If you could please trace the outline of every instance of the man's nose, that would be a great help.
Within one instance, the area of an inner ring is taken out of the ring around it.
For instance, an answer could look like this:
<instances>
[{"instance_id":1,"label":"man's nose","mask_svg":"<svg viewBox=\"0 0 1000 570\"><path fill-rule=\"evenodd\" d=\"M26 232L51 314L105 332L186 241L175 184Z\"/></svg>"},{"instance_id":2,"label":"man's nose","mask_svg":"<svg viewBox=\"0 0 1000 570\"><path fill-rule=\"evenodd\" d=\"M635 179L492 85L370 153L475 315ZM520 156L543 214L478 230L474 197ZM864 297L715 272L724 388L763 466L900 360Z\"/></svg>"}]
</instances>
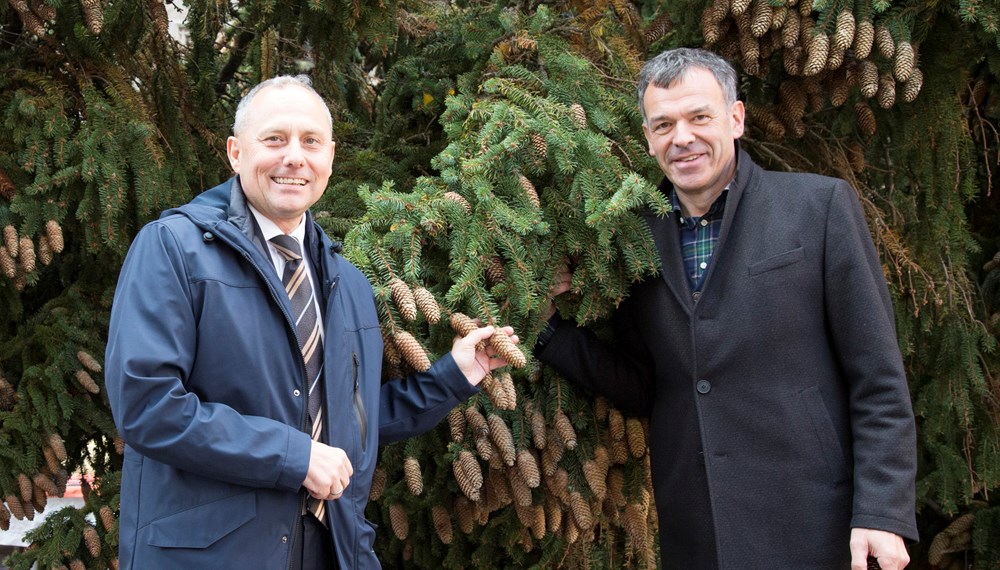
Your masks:
<instances>
[{"instance_id":1,"label":"man's nose","mask_svg":"<svg viewBox=\"0 0 1000 570\"><path fill-rule=\"evenodd\" d=\"M304 165L304 153L301 145L298 140L292 139L286 147L283 163L285 166L300 167Z\"/></svg>"},{"instance_id":2,"label":"man's nose","mask_svg":"<svg viewBox=\"0 0 1000 570\"><path fill-rule=\"evenodd\" d=\"M685 121L679 121L674 125L674 130L672 143L676 146L683 147L688 145L694 141L694 132Z\"/></svg>"}]
</instances>

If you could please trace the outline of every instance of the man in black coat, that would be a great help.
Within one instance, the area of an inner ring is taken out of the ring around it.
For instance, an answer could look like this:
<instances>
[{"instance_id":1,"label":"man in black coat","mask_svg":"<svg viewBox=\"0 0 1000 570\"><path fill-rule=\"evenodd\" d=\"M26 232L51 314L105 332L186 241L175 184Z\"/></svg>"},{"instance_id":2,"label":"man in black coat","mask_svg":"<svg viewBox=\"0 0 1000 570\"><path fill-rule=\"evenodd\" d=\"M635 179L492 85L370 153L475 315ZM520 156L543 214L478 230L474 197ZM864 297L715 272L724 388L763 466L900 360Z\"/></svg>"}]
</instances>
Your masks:
<instances>
[{"instance_id":1,"label":"man in black coat","mask_svg":"<svg viewBox=\"0 0 1000 570\"><path fill-rule=\"evenodd\" d=\"M644 65L637 89L649 151L666 175L659 189L673 201L674 211L666 217L646 217L662 261L662 275L636 285L615 314L615 345L601 344L592 333L552 314L536 348L539 359L588 390L604 394L625 412L650 416L650 450L663 568L723 568L866 569L869 555L885 570L901 570L909 561L903 538L915 540L915 425L886 282L855 192L845 181L816 175L763 171L738 145L744 129L744 106L736 97L736 73L727 62L704 50L676 49L661 54ZM569 290L571 275L564 271L553 288L554 295Z\"/></svg>"}]
</instances>

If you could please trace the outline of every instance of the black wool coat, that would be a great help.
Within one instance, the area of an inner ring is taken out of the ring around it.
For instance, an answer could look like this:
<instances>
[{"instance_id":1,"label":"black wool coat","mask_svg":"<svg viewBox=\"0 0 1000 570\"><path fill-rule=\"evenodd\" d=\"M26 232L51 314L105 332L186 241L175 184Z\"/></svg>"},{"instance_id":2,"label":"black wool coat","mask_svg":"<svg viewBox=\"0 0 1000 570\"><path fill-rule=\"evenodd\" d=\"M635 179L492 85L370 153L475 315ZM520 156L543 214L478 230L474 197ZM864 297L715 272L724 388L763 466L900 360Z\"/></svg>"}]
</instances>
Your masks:
<instances>
[{"instance_id":1,"label":"black wool coat","mask_svg":"<svg viewBox=\"0 0 1000 570\"><path fill-rule=\"evenodd\" d=\"M538 358L583 387L606 396L626 413L650 416L650 453L663 568L814 569L850 568L849 536L851 527L882 529L915 540L915 426L885 278L855 192L845 181L816 175L764 171L740 150L736 180L729 191L721 234L700 292L691 292L680 253L677 213L646 217L662 259L663 274L634 286L615 314L615 344L602 345L590 331L561 321L552 337L538 352ZM660 188L669 193L668 180Z\"/></svg>"}]
</instances>

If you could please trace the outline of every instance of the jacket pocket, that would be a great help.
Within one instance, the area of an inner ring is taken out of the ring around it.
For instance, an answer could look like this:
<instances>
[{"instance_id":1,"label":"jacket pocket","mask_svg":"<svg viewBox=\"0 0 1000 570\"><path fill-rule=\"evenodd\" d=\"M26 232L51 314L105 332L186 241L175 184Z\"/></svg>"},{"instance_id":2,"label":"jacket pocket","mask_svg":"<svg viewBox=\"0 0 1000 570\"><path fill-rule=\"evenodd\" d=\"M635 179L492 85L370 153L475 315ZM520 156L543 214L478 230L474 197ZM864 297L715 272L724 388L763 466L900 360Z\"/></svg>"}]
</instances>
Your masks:
<instances>
[{"instance_id":1,"label":"jacket pocket","mask_svg":"<svg viewBox=\"0 0 1000 570\"><path fill-rule=\"evenodd\" d=\"M188 509L153 521L149 526L149 545L168 548L206 548L252 520L256 517L256 496L253 490Z\"/></svg>"},{"instance_id":2,"label":"jacket pocket","mask_svg":"<svg viewBox=\"0 0 1000 570\"><path fill-rule=\"evenodd\" d=\"M812 386L801 391L800 396L815 434L822 458L830 472L837 482L849 479L849 471L844 450L839 441L835 427L817 386Z\"/></svg>"},{"instance_id":3,"label":"jacket pocket","mask_svg":"<svg viewBox=\"0 0 1000 570\"><path fill-rule=\"evenodd\" d=\"M795 249L774 255L763 260L748 265L749 275L755 275L790 265L804 259L804 250L801 245Z\"/></svg>"},{"instance_id":4,"label":"jacket pocket","mask_svg":"<svg viewBox=\"0 0 1000 570\"><path fill-rule=\"evenodd\" d=\"M360 365L359 358L356 352L352 354L352 363L354 390L353 397L353 403L360 430L360 442L362 452L366 451L367 429L367 419L362 396L360 392L359 369Z\"/></svg>"}]
</instances>

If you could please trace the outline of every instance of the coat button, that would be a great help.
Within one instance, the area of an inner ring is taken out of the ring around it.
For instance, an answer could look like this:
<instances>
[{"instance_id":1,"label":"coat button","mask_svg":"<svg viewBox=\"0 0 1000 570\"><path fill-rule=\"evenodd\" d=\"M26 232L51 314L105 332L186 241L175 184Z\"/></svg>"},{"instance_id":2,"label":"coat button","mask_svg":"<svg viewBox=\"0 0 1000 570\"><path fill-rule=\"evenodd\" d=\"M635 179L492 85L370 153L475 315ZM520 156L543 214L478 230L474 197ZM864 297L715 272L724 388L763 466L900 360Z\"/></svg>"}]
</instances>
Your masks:
<instances>
[{"instance_id":1,"label":"coat button","mask_svg":"<svg viewBox=\"0 0 1000 570\"><path fill-rule=\"evenodd\" d=\"M281 537L281 541L283 544L288 542L288 538L286 534Z\"/></svg>"},{"instance_id":2,"label":"coat button","mask_svg":"<svg viewBox=\"0 0 1000 570\"><path fill-rule=\"evenodd\" d=\"M294 390L293 391L293 395L297 397L300 396L301 393L300 390L296 389Z\"/></svg>"},{"instance_id":3,"label":"coat button","mask_svg":"<svg viewBox=\"0 0 1000 570\"><path fill-rule=\"evenodd\" d=\"M701 394L708 394L711 390L711 383L706 380L701 380L697 382L696 387L697 391Z\"/></svg>"},{"instance_id":4,"label":"coat button","mask_svg":"<svg viewBox=\"0 0 1000 570\"><path fill-rule=\"evenodd\" d=\"M695 302L699 301L699 300L701 296L701 292L699 291L695 291L694 293L693 291L692 297Z\"/></svg>"},{"instance_id":5,"label":"coat button","mask_svg":"<svg viewBox=\"0 0 1000 570\"><path fill-rule=\"evenodd\" d=\"M205 242L209 242L213 240L214 240L214 235L210 232L204 232L202 237Z\"/></svg>"}]
</instances>

